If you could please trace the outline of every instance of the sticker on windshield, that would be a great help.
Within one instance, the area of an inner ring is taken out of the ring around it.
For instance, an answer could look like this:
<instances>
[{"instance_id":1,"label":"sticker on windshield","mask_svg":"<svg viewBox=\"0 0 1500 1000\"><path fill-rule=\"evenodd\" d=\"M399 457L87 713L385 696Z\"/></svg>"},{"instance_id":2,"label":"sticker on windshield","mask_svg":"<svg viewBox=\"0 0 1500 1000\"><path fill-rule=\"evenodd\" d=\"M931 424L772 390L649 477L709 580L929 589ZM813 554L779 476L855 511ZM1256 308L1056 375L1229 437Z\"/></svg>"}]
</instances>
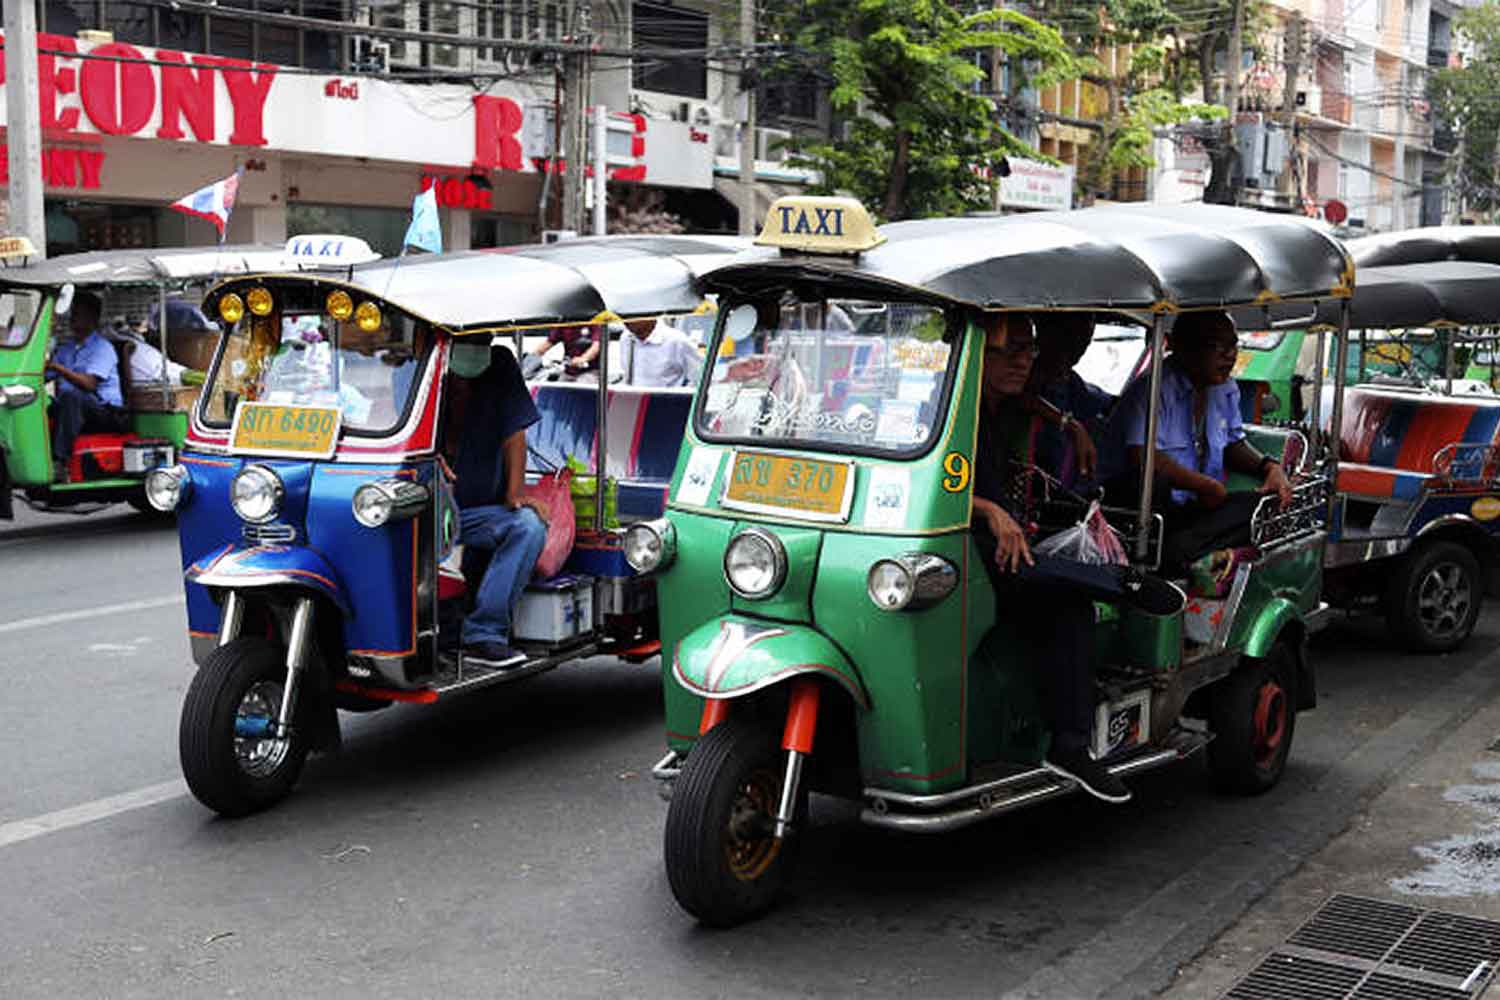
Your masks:
<instances>
[{"instance_id":1,"label":"sticker on windshield","mask_svg":"<svg viewBox=\"0 0 1500 1000\"><path fill-rule=\"evenodd\" d=\"M721 463L722 450L700 447L695 447L690 456L677 492L676 502L699 507L706 505Z\"/></svg>"},{"instance_id":2,"label":"sticker on windshield","mask_svg":"<svg viewBox=\"0 0 1500 1000\"><path fill-rule=\"evenodd\" d=\"M873 528L905 528L910 499L910 470L903 466L875 466L870 469L864 515L865 526Z\"/></svg>"}]
</instances>

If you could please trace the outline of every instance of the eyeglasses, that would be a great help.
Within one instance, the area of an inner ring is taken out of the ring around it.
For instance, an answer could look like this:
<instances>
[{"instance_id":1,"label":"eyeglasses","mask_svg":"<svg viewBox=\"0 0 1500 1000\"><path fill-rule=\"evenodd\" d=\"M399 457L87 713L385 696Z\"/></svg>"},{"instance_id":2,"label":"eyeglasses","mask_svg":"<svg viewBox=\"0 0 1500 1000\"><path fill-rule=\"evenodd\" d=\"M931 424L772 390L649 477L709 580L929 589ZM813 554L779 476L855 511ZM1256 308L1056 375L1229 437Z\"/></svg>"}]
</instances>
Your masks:
<instances>
[{"instance_id":1,"label":"eyeglasses","mask_svg":"<svg viewBox=\"0 0 1500 1000\"><path fill-rule=\"evenodd\" d=\"M1237 356L1239 348L1238 340L1224 340L1222 341L1200 341L1187 347L1186 350L1223 356Z\"/></svg>"},{"instance_id":2,"label":"eyeglasses","mask_svg":"<svg viewBox=\"0 0 1500 1000\"><path fill-rule=\"evenodd\" d=\"M984 355L1005 358L1016 358L1024 356L1034 359L1040 354L1040 346L1034 341L1028 342L1009 342L1003 346L986 346Z\"/></svg>"}]
</instances>

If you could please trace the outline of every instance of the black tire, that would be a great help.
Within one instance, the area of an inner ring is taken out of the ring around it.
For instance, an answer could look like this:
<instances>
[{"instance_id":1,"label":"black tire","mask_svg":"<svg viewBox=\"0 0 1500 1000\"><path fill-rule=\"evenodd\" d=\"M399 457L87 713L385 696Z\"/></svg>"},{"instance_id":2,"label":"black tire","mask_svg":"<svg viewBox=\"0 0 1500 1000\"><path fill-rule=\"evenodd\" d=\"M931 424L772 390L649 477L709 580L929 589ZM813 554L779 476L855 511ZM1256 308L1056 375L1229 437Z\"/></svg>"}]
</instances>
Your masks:
<instances>
[{"instance_id":1,"label":"black tire","mask_svg":"<svg viewBox=\"0 0 1500 1000\"><path fill-rule=\"evenodd\" d=\"M173 518L174 514L160 511L150 505L145 496L143 488L142 490L127 496L125 502L137 512L153 520L159 520L164 522Z\"/></svg>"},{"instance_id":2,"label":"black tire","mask_svg":"<svg viewBox=\"0 0 1500 1000\"><path fill-rule=\"evenodd\" d=\"M1246 658L1233 673L1210 688L1210 721L1214 736L1208 747L1209 768L1217 786L1223 791L1252 795L1264 793L1277 784L1283 774L1295 732L1297 697L1297 667L1293 651L1285 642L1277 642L1263 659Z\"/></svg>"},{"instance_id":3,"label":"black tire","mask_svg":"<svg viewBox=\"0 0 1500 1000\"><path fill-rule=\"evenodd\" d=\"M778 844L772 836L783 773L783 754L775 728L750 719L730 718L711 729L691 750L675 783L666 823L664 843L665 864L671 889L679 904L703 925L728 928L759 916L771 908L779 896L789 868L795 835ZM797 809L799 824L806 819L805 790Z\"/></svg>"},{"instance_id":4,"label":"black tire","mask_svg":"<svg viewBox=\"0 0 1500 1000\"><path fill-rule=\"evenodd\" d=\"M1479 560L1468 547L1453 541L1437 541L1417 546L1401 559L1398 569L1389 582L1385 603L1388 627L1396 638L1412 650L1429 653L1450 651L1461 645L1473 631L1482 605L1485 583Z\"/></svg>"},{"instance_id":5,"label":"black tire","mask_svg":"<svg viewBox=\"0 0 1500 1000\"><path fill-rule=\"evenodd\" d=\"M283 800L297 783L307 754L306 726L298 724L287 741L240 739L235 736L236 718L243 709L273 717L279 709L285 676L285 650L264 637L237 639L212 651L195 675L185 699L180 720L179 751L183 773L194 796L208 808L225 817L241 817L267 808Z\"/></svg>"}]
</instances>

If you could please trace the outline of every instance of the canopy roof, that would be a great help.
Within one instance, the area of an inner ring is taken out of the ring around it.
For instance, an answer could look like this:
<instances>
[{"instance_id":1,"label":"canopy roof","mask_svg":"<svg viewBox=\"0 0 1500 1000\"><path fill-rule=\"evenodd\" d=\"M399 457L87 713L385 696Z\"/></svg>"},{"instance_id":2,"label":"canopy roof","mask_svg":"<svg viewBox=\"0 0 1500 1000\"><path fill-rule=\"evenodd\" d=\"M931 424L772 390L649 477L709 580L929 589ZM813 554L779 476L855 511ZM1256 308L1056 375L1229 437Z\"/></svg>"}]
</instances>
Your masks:
<instances>
[{"instance_id":1,"label":"canopy roof","mask_svg":"<svg viewBox=\"0 0 1500 1000\"><path fill-rule=\"evenodd\" d=\"M454 331L477 331L535 324L585 322L606 312L623 317L693 311L703 300L695 284L699 276L749 245L749 240L735 237L679 236L605 236L549 244L415 256L385 260L338 271L261 275L264 280L317 282L345 287L358 295L377 298L415 316ZM210 300L242 283L237 280L220 285L210 293Z\"/></svg>"},{"instance_id":2,"label":"canopy roof","mask_svg":"<svg viewBox=\"0 0 1500 1000\"><path fill-rule=\"evenodd\" d=\"M1500 264L1445 260L1427 263L1359 267L1357 288L1349 304L1351 329L1400 329L1430 326L1492 324L1500 323ZM1237 310L1234 317L1240 329L1256 329L1268 326L1338 326L1341 303L1332 300L1312 305L1282 305L1264 309Z\"/></svg>"},{"instance_id":3,"label":"canopy roof","mask_svg":"<svg viewBox=\"0 0 1500 1000\"><path fill-rule=\"evenodd\" d=\"M1465 261L1500 264L1500 226L1440 226L1418 228L1354 239L1345 243L1360 270L1362 279L1365 267L1372 267L1444 261Z\"/></svg>"},{"instance_id":4,"label":"canopy roof","mask_svg":"<svg viewBox=\"0 0 1500 1000\"><path fill-rule=\"evenodd\" d=\"M708 291L749 293L804 284L843 294L898 295L989 309L1047 308L1175 311L1290 299L1318 299L1349 294L1354 269L1341 244L1314 224L1296 218L1222 206L1152 206L1119 205L1074 211L910 221L882 226L885 242L855 258L782 253L770 248L753 248L705 278Z\"/></svg>"},{"instance_id":5,"label":"canopy roof","mask_svg":"<svg viewBox=\"0 0 1500 1000\"><path fill-rule=\"evenodd\" d=\"M147 249L99 251L63 255L24 266L0 267L0 286L57 287L70 283L80 287L112 285L156 285L164 281L170 284L214 280L221 276L282 269L288 266L282 246L235 245L222 247L158 248Z\"/></svg>"}]
</instances>

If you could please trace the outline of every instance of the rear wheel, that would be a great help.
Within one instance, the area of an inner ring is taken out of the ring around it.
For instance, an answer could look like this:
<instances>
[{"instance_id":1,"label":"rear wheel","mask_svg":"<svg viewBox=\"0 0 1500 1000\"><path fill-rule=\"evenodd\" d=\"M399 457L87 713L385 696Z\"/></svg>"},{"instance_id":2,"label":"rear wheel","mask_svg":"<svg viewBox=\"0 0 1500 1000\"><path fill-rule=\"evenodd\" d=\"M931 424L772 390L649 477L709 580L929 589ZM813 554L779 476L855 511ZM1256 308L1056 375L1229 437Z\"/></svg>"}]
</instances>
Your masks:
<instances>
[{"instance_id":1,"label":"rear wheel","mask_svg":"<svg viewBox=\"0 0 1500 1000\"><path fill-rule=\"evenodd\" d=\"M1296 664L1293 652L1285 642L1276 643L1265 658L1246 659L1236 671L1212 689L1211 720L1214 738L1208 747L1209 767L1217 785L1223 790L1244 794L1259 794L1272 788L1282 777L1293 739L1296 719Z\"/></svg>"},{"instance_id":2,"label":"rear wheel","mask_svg":"<svg viewBox=\"0 0 1500 1000\"><path fill-rule=\"evenodd\" d=\"M185 700L180 721L179 748L181 765L190 790L205 806L226 817L239 817L270 807L288 796L299 777L309 748L301 726L294 726L292 735L284 740L271 735L267 727L279 717L285 678L285 652L280 646L264 638L252 637L237 639L212 651L195 675Z\"/></svg>"},{"instance_id":3,"label":"rear wheel","mask_svg":"<svg viewBox=\"0 0 1500 1000\"><path fill-rule=\"evenodd\" d=\"M665 863L672 891L681 906L703 924L719 927L734 926L770 910L782 888L790 862L790 839L778 842L774 837L774 819L781 792L783 755L774 729L750 719L730 718L712 729L695 744L675 782L665 830ZM797 817L805 817L805 792Z\"/></svg>"},{"instance_id":4,"label":"rear wheel","mask_svg":"<svg viewBox=\"0 0 1500 1000\"><path fill-rule=\"evenodd\" d=\"M1445 652L1456 648L1466 640L1476 624L1484 591L1484 581L1479 561L1470 549L1454 541L1438 541L1417 547L1404 558L1390 582L1386 598L1387 622L1394 635L1412 649L1424 652Z\"/></svg>"}]
</instances>

